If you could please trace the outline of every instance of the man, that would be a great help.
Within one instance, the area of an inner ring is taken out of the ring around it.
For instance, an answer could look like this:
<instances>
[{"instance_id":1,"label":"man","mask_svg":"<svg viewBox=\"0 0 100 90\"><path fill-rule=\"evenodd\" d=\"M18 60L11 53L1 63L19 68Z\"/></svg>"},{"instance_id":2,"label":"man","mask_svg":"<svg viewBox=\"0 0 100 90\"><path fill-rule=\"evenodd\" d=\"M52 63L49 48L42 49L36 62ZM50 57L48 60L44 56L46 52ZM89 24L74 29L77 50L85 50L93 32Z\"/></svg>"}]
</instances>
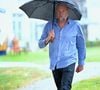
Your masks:
<instances>
[{"instance_id":1,"label":"man","mask_svg":"<svg viewBox=\"0 0 100 90\"><path fill-rule=\"evenodd\" d=\"M49 44L49 48L50 64L50 68L52 71L53 75L57 88L57 90L71 90L71 86L73 78L75 66L75 64L78 58L78 65L76 69L76 71L77 73L83 70L85 57L86 57L86 50L85 43L82 31L82 29L79 23L73 20L70 20L68 17L68 12L69 8L64 4L58 4L56 7L56 18L53 25L53 31L52 28L52 22L48 22L45 27L42 35L39 41L39 46L40 48L44 48L47 44Z\"/></svg>"}]
</instances>

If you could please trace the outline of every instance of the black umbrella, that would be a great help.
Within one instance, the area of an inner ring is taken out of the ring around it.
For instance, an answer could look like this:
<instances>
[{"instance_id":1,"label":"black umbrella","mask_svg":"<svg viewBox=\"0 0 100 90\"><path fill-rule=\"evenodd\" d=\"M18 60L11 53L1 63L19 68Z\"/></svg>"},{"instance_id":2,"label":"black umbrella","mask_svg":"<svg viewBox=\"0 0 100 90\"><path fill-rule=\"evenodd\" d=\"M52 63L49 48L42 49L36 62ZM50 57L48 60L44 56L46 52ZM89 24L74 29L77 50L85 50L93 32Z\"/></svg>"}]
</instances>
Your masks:
<instances>
[{"instance_id":1,"label":"black umbrella","mask_svg":"<svg viewBox=\"0 0 100 90\"><path fill-rule=\"evenodd\" d=\"M28 16L30 18L35 18L49 21L50 20L54 21L52 20L54 20L55 12L55 7L57 3L66 3L66 4L69 8L69 18L77 20L80 20L82 15L81 14L81 13L78 6L76 2L72 0L34 0L32 1L31 1L27 3L23 4L25 5L20 6L20 9L24 11Z\"/></svg>"}]
</instances>

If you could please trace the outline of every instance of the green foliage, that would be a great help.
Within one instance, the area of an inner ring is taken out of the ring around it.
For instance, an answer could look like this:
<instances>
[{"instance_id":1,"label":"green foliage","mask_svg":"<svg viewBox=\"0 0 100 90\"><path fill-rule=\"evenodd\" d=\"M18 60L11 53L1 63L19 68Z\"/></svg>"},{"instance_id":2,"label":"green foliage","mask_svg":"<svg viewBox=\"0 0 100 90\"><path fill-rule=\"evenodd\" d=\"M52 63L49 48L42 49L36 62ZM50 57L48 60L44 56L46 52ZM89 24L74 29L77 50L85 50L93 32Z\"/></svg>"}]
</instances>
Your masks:
<instances>
[{"instance_id":1,"label":"green foliage","mask_svg":"<svg viewBox=\"0 0 100 90\"><path fill-rule=\"evenodd\" d=\"M100 77L96 78L94 78L86 80L83 80L73 85L73 86L72 90L100 90Z\"/></svg>"},{"instance_id":2,"label":"green foliage","mask_svg":"<svg viewBox=\"0 0 100 90\"><path fill-rule=\"evenodd\" d=\"M15 90L20 87L24 86L31 83L31 82L34 83L36 81L50 76L50 74L41 70L40 70L36 68L0 68L0 90Z\"/></svg>"},{"instance_id":3,"label":"green foliage","mask_svg":"<svg viewBox=\"0 0 100 90\"><path fill-rule=\"evenodd\" d=\"M100 47L88 47L86 51L86 61L89 62L100 62Z\"/></svg>"},{"instance_id":4,"label":"green foliage","mask_svg":"<svg viewBox=\"0 0 100 90\"><path fill-rule=\"evenodd\" d=\"M100 41L87 41L86 44L87 47L91 47L100 46Z\"/></svg>"},{"instance_id":5,"label":"green foliage","mask_svg":"<svg viewBox=\"0 0 100 90\"><path fill-rule=\"evenodd\" d=\"M49 59L48 50L44 51L45 50L37 50L39 51L26 53L23 52L20 54L15 55L11 53L7 54L9 55L4 56L0 56L0 61L4 62L5 61L9 62L7 61L17 62L33 62L39 64L45 64L49 63ZM100 47L87 47L86 52L86 61L89 62L100 62Z\"/></svg>"},{"instance_id":6,"label":"green foliage","mask_svg":"<svg viewBox=\"0 0 100 90\"><path fill-rule=\"evenodd\" d=\"M35 52L30 52L26 53L22 52L19 54L8 53L8 54L4 56L0 56L0 61L8 61L17 62L15 61L20 62L32 62L40 64L40 63L43 64L47 63L49 60L48 61L49 56L48 55L48 51L40 50L39 50Z\"/></svg>"}]
</instances>

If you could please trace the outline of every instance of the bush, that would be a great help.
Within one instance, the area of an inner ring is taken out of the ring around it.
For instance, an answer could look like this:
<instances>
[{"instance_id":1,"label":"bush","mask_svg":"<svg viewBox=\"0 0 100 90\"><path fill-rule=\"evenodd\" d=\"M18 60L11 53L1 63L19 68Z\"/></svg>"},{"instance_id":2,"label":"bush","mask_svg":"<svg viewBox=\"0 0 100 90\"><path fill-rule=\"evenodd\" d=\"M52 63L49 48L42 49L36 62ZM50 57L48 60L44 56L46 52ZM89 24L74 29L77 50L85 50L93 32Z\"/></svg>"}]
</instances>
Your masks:
<instances>
[{"instance_id":1,"label":"bush","mask_svg":"<svg viewBox=\"0 0 100 90\"><path fill-rule=\"evenodd\" d=\"M86 44L87 48L88 47L100 46L100 41L87 41Z\"/></svg>"}]
</instances>

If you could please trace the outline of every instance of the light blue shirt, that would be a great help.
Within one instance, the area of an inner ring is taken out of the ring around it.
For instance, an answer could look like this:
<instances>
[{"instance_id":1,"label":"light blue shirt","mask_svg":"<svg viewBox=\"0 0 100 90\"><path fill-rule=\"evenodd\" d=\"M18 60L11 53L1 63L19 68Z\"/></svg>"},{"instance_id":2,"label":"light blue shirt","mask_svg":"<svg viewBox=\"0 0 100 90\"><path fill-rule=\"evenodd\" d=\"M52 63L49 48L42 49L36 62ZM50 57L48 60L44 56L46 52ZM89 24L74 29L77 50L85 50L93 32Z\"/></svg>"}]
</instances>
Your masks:
<instances>
[{"instance_id":1,"label":"light blue shirt","mask_svg":"<svg viewBox=\"0 0 100 90\"><path fill-rule=\"evenodd\" d=\"M56 65L56 68L62 68L66 67L71 64L73 63L77 63L76 62L78 59L78 64L80 65L84 65L84 63L86 56L86 47L84 38L81 26L77 21L73 20L70 20L70 18L63 28L60 28L56 21L56 19L53 25L53 27L55 35L54 41L51 43L49 43L49 49L50 65L50 69L54 70L55 68ZM45 40L47 37L49 32L52 28L52 23L50 22L48 22L45 27L41 37L39 41L39 46L40 48L44 48L46 46L45 41Z\"/></svg>"}]
</instances>

